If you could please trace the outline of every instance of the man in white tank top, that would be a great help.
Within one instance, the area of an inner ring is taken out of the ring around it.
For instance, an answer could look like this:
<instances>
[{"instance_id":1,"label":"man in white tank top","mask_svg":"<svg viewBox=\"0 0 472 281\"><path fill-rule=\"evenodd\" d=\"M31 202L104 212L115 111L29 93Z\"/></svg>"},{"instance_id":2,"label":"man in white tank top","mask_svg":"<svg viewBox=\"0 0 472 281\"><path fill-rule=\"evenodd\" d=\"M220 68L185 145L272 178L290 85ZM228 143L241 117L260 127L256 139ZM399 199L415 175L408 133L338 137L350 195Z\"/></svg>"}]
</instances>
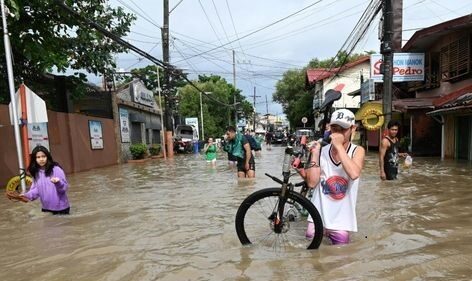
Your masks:
<instances>
[{"instance_id":1,"label":"man in white tank top","mask_svg":"<svg viewBox=\"0 0 472 281\"><path fill-rule=\"evenodd\" d=\"M330 122L331 136L330 134L331 143L323 147L317 142L311 147L311 157L307 163L306 172L306 181L309 187L314 188L312 202L320 213L325 230L325 235L331 240L332 244L345 244L349 243L349 232L357 232L356 205L359 179L364 163L365 152L364 148L351 143L351 138L356 129L354 114L350 110L344 109L340 109L333 112ZM314 226L310 217L308 227L306 234L307 238L314 237Z\"/></svg>"}]
</instances>

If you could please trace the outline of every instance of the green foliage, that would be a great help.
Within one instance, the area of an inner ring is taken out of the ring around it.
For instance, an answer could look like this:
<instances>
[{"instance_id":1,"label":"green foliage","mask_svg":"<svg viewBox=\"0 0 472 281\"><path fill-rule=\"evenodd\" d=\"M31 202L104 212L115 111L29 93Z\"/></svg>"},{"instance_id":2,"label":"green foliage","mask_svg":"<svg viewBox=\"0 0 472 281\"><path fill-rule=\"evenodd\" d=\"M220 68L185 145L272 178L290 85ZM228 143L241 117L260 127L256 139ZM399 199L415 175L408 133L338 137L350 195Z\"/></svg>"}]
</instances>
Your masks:
<instances>
[{"instance_id":1,"label":"green foliage","mask_svg":"<svg viewBox=\"0 0 472 281\"><path fill-rule=\"evenodd\" d=\"M249 118L253 117L253 107L238 90L237 90L222 77L213 75L211 76L199 76L199 81L194 82L199 88L208 93L207 95L202 95L202 101L205 136L211 136L215 137L222 136L225 132L226 127L230 124L234 124L234 107L227 107L216 101L220 101L225 104L233 104L234 93L236 96L236 101L241 103L235 108L240 112L240 117ZM180 115L184 117L200 117L200 93L190 84L179 89L179 97L180 101L179 108Z\"/></svg>"},{"instance_id":2,"label":"green foliage","mask_svg":"<svg viewBox=\"0 0 472 281\"><path fill-rule=\"evenodd\" d=\"M281 80L278 81L276 85L276 91L273 95L273 100L281 104L292 128L302 126L301 120L303 116L308 118L308 122L305 126L312 126L314 121L311 117L312 105L312 101L313 97L306 92L305 87L305 77L306 69L299 69L297 70L289 70L285 72Z\"/></svg>"},{"instance_id":3,"label":"green foliage","mask_svg":"<svg viewBox=\"0 0 472 281\"><path fill-rule=\"evenodd\" d=\"M129 149L134 160L135 159L143 159L145 156L148 150L147 145L142 143L138 143L140 144L132 144Z\"/></svg>"},{"instance_id":4,"label":"green foliage","mask_svg":"<svg viewBox=\"0 0 472 281\"><path fill-rule=\"evenodd\" d=\"M402 151L409 151L409 147L411 142L411 140L409 136L405 136L401 138L399 142L401 152Z\"/></svg>"},{"instance_id":5,"label":"green foliage","mask_svg":"<svg viewBox=\"0 0 472 281\"><path fill-rule=\"evenodd\" d=\"M150 155L154 156L159 154L161 150L161 145L159 144L154 144L149 147L149 151Z\"/></svg>"},{"instance_id":6,"label":"green foliage","mask_svg":"<svg viewBox=\"0 0 472 281\"><path fill-rule=\"evenodd\" d=\"M79 75L79 70L98 75L109 72L116 67L115 63L114 54L127 51L125 49L97 31L82 23L76 18L63 9L53 0L9 0L6 5L15 16L7 18L14 64L15 84L18 85L22 78L29 86L45 73L56 71L63 73L68 70L77 71L72 76L81 83L72 83L76 85L83 85L85 81L85 75ZM113 8L109 6L106 0L81 0L77 1L68 0L64 3L84 17L102 26L109 31L121 37L129 32L131 23L135 20L135 16L124 12L121 7ZM3 54L0 58L0 100L8 101L7 73L5 65L5 57ZM0 43L0 53L4 54L4 45ZM70 89L74 93L78 93L78 90Z\"/></svg>"},{"instance_id":7,"label":"green foliage","mask_svg":"<svg viewBox=\"0 0 472 281\"><path fill-rule=\"evenodd\" d=\"M364 53L358 53L352 54L348 56L346 52L342 50L338 55L333 61L333 57L322 60L320 60L317 58L312 59L308 64L308 68L335 68L347 63L355 61L362 57L376 52L372 51L367 51Z\"/></svg>"}]
</instances>

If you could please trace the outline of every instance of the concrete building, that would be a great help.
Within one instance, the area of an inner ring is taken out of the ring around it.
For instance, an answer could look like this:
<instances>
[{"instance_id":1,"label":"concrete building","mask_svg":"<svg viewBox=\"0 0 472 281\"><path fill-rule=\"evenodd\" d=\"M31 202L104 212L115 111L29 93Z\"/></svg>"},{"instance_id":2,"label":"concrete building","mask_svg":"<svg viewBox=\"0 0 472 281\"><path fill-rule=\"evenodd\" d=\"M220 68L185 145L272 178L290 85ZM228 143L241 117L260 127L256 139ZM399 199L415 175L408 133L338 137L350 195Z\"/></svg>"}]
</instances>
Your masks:
<instances>
[{"instance_id":1,"label":"concrete building","mask_svg":"<svg viewBox=\"0 0 472 281\"><path fill-rule=\"evenodd\" d=\"M425 81L407 83L401 87L404 92L413 93L416 100L427 100L426 108L419 114L414 115L410 122L418 125L413 131L413 140L415 135L423 135L423 140L418 146L423 145L427 147L438 146L441 157L459 159L472 160L472 32L472 14L448 21L417 31L403 47L403 52L425 52ZM417 124L423 119L423 124Z\"/></svg>"},{"instance_id":2,"label":"concrete building","mask_svg":"<svg viewBox=\"0 0 472 281\"><path fill-rule=\"evenodd\" d=\"M352 96L352 92L360 92L361 83L370 76L370 59L368 55L353 62L347 64L340 68L326 69L322 68L310 69L307 70L306 80L307 88L313 95L313 108L315 116L315 124L319 125L323 118L323 116L319 111L320 108L325 98L325 94L327 90L336 88L338 86L343 85L341 93L342 93L341 99L337 101L333 104L333 108L347 108L355 112L360 106L360 96Z\"/></svg>"}]
</instances>

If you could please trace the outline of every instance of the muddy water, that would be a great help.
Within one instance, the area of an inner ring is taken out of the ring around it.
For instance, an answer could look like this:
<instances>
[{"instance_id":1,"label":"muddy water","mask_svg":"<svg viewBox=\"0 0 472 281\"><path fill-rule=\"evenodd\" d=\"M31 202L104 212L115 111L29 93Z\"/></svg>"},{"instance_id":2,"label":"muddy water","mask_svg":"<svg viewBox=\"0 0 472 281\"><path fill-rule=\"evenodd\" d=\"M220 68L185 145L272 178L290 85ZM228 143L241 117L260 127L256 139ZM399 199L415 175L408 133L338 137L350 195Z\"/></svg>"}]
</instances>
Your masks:
<instances>
[{"instance_id":1,"label":"muddy water","mask_svg":"<svg viewBox=\"0 0 472 281\"><path fill-rule=\"evenodd\" d=\"M127 280L363 280L471 280L472 270L472 168L470 163L442 162L437 159L415 159L412 168L400 172L399 180L392 182L379 182L376 154L368 154L358 201L358 216L359 232L353 235L353 243L344 247L329 246L324 242L319 250L276 253L264 249L241 247L234 230L234 215L242 199L255 190L275 185L262 172L280 174L283 149L275 146L271 151L263 151L262 158L257 159L257 177L255 181L238 181L222 159L215 169L205 163L204 158L193 155L177 156L174 161L153 160L143 164L128 164L68 175L70 186L69 196L72 203L72 215L63 217L41 213L39 202L23 204L0 199L0 281L41 280Z\"/></svg>"}]
</instances>

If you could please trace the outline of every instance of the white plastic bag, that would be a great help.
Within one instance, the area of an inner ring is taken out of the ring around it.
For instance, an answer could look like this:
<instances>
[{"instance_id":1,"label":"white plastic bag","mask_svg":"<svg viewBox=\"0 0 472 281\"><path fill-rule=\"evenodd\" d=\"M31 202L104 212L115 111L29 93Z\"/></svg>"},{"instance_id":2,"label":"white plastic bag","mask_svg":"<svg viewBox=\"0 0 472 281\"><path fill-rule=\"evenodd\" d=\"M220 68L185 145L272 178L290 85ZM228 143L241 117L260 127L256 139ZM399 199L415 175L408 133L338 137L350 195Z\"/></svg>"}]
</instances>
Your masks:
<instances>
[{"instance_id":1,"label":"white plastic bag","mask_svg":"<svg viewBox=\"0 0 472 281\"><path fill-rule=\"evenodd\" d=\"M407 155L405 159L404 164L406 167L410 167L412 165L413 159L410 155Z\"/></svg>"}]
</instances>

